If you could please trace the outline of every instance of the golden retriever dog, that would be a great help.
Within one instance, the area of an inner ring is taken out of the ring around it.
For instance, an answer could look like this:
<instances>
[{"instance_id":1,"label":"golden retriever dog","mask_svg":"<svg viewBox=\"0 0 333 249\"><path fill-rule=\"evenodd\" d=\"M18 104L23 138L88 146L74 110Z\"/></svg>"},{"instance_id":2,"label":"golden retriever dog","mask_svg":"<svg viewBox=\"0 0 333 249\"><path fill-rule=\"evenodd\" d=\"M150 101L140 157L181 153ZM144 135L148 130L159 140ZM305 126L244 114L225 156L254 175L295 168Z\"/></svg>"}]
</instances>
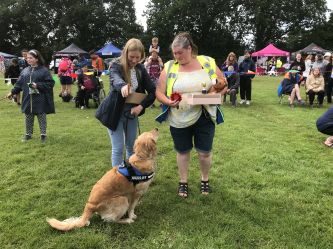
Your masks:
<instances>
[{"instance_id":1,"label":"golden retriever dog","mask_svg":"<svg viewBox=\"0 0 333 249\"><path fill-rule=\"evenodd\" d=\"M127 177L120 173L120 167L114 167L103 176L93 187L81 217L71 218L61 221L53 218L47 220L51 227L63 231L68 231L72 229L87 226L91 217L94 213L98 213L104 221L128 224L133 222L137 217L134 212L134 210L140 198L147 190L152 180L155 168L155 160L157 153L157 149L156 144L158 136L158 129L156 128L151 131L142 133L136 140L134 146L134 153L129 159L129 163L142 174L151 176L144 181L134 182L127 179ZM123 217L127 213L129 217Z\"/></svg>"}]
</instances>

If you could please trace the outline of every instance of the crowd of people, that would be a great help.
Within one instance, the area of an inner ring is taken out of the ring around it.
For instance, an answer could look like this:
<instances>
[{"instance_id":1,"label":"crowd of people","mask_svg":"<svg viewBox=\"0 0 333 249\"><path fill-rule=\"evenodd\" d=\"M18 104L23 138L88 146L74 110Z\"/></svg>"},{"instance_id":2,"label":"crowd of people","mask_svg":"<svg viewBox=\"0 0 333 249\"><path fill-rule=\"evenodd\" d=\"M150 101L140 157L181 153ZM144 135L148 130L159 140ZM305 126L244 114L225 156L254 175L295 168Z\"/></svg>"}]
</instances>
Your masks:
<instances>
[{"instance_id":1,"label":"crowd of people","mask_svg":"<svg viewBox=\"0 0 333 249\"><path fill-rule=\"evenodd\" d=\"M223 64L219 67L216 63L214 58L198 54L198 49L188 32L178 33L171 45L173 59L164 64L159 54L160 50L157 37L152 38L152 43L149 47L149 56L145 57L145 48L140 40L134 38L127 41L123 49L120 57L113 60L110 65L106 66L101 58L94 51L90 52L90 63L82 54L77 58L63 57L60 61L57 74L60 80L61 88L60 97L72 99L72 83L77 80L78 90L76 98L81 109L89 106L89 97L98 84L98 78L107 67L110 74L110 90L108 107L110 112L119 113L112 119L113 125L107 128L112 146L111 161L112 166L118 166L132 155L134 143L137 135L138 117L144 115L146 108L151 107L156 99L163 105L163 118L168 120L175 150L179 174L178 195L183 198L189 197L188 174L191 151L194 147L197 151L200 168L201 178L200 190L203 195L210 194L209 174L212 163L212 150L215 133L215 126L224 121L223 114L218 105L206 104L192 105L185 101L193 94L204 93L202 89L219 89L214 87L220 79L224 79L227 87L214 91L222 94L224 101L229 94L232 107L237 107L237 95L239 90L240 96L239 104L251 105L252 97L252 80L255 76L256 68L249 51L244 51L244 58L239 64L235 52L230 52ZM23 91L21 111L25 114L26 131L22 141L32 140L34 116L38 118L42 143L46 141L47 134L46 114L55 113L53 94L53 89L55 82L48 69L44 66L44 60L39 51L34 49L22 51L23 61L13 59L12 64L6 72L6 78L13 78L13 88L7 96L11 97L16 96L16 103L21 104L19 93ZM283 94L289 95L290 106L293 107L295 99L301 106L305 103L302 99L300 85L304 83L310 106L313 107L315 96L318 95L318 106L322 107L325 95L331 104L333 79L332 66L332 56L326 53L324 57L317 55L313 58L309 56L303 61L301 53L297 55L281 84ZM332 107L317 123L318 130L331 136L325 140L324 144L329 147L333 147L332 118ZM145 96L135 102L127 102L128 97L137 94ZM272 59L270 66L282 65L278 60Z\"/></svg>"}]
</instances>

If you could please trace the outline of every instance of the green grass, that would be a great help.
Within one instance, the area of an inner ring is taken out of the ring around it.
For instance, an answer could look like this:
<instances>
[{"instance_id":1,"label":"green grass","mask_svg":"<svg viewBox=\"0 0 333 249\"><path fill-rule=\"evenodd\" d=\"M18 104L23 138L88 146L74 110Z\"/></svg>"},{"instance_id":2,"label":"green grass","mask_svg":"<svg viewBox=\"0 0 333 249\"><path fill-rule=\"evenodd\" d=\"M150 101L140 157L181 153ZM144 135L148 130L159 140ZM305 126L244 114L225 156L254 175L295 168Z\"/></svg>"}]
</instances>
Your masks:
<instances>
[{"instance_id":1,"label":"green grass","mask_svg":"<svg viewBox=\"0 0 333 249\"><path fill-rule=\"evenodd\" d=\"M167 124L159 125L153 119L159 112L158 108L148 110L140 120L141 131L158 127L160 131L157 177L137 208L138 221L130 225L105 223L95 214L89 227L64 233L51 229L45 221L46 217L66 218L80 215L92 186L110 167L111 146L106 129L94 117L95 109L83 110L75 109L73 103L63 103L56 97L56 115L48 115L48 142L43 146L39 140L39 128L36 120L34 140L25 143L21 143L21 136L24 132L24 118L15 104L9 101L0 101L0 146L1 150L0 171L0 248L321 248L333 248L333 150L324 147L321 142L326 138L316 130L315 121L328 107L312 109L297 107L293 110L288 107L286 99L282 105L278 104L276 93L279 78L255 77L253 84L253 104L249 107L231 108L229 104L224 107L225 123L216 127L213 164L210 176L213 193L206 197L199 195L200 182L197 156L193 153L190 165L189 198L185 200L178 198L176 194L178 178L174 149ZM4 95L11 88L1 83L0 96ZM55 88L55 97L59 90L59 83Z\"/></svg>"}]
</instances>

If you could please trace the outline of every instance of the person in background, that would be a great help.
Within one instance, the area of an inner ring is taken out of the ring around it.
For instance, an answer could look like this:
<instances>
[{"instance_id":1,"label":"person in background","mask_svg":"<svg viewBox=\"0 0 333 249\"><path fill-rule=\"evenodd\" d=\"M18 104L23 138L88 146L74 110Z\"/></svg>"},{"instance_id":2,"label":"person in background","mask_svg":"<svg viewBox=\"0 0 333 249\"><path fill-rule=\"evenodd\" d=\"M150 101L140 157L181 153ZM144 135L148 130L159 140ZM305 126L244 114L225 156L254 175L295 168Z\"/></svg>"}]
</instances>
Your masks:
<instances>
[{"instance_id":1,"label":"person in background","mask_svg":"<svg viewBox=\"0 0 333 249\"><path fill-rule=\"evenodd\" d=\"M323 57L323 62L325 66L331 61L332 54L330 52L326 52Z\"/></svg>"},{"instance_id":2,"label":"person in background","mask_svg":"<svg viewBox=\"0 0 333 249\"><path fill-rule=\"evenodd\" d=\"M29 66L28 62L27 61L27 57L28 51L27 49L23 49L21 52L22 59L19 60L19 64L20 72L24 71L22 70Z\"/></svg>"},{"instance_id":3,"label":"person in background","mask_svg":"<svg viewBox=\"0 0 333 249\"><path fill-rule=\"evenodd\" d=\"M271 71L273 68L273 72L275 70L276 66L276 59L277 58L273 57L268 61L268 66L267 71Z\"/></svg>"},{"instance_id":4,"label":"person in background","mask_svg":"<svg viewBox=\"0 0 333 249\"><path fill-rule=\"evenodd\" d=\"M9 66L5 72L5 79L9 79L12 85L14 86L16 84L18 77L19 79L20 72L20 68L18 64L18 59L14 58L11 61L11 65ZM17 105L21 105L20 100L20 96L19 93L17 98L17 95L13 95L13 98Z\"/></svg>"},{"instance_id":5,"label":"person in background","mask_svg":"<svg viewBox=\"0 0 333 249\"><path fill-rule=\"evenodd\" d=\"M317 120L316 124L318 131L319 131L324 134L329 135L325 141L324 140L324 145L330 148L333 148L333 106L327 111Z\"/></svg>"},{"instance_id":6,"label":"person in background","mask_svg":"<svg viewBox=\"0 0 333 249\"><path fill-rule=\"evenodd\" d=\"M97 90L96 89L98 84L98 80L95 76L94 73L88 73L88 66L86 65L82 67L82 71L83 72L78 75L78 87L79 91L78 91L77 95L79 106L82 109L89 108L89 98L92 93Z\"/></svg>"},{"instance_id":7,"label":"person in background","mask_svg":"<svg viewBox=\"0 0 333 249\"><path fill-rule=\"evenodd\" d=\"M276 68L279 73L279 70L282 66L283 64L280 57L279 56L276 62Z\"/></svg>"},{"instance_id":8,"label":"person in background","mask_svg":"<svg viewBox=\"0 0 333 249\"><path fill-rule=\"evenodd\" d=\"M315 60L313 64L313 68L319 68L322 75L324 75L326 68L326 67L323 60L323 56L320 54L316 54L315 56Z\"/></svg>"},{"instance_id":9,"label":"person in background","mask_svg":"<svg viewBox=\"0 0 333 249\"><path fill-rule=\"evenodd\" d=\"M325 90L325 84L323 76L320 73L320 69L318 68L314 68L312 72L306 81L306 91L309 97L309 100L310 108L313 108L313 104L315 96L316 95L318 95L318 107L322 107L325 94L324 88Z\"/></svg>"},{"instance_id":10,"label":"person in background","mask_svg":"<svg viewBox=\"0 0 333 249\"><path fill-rule=\"evenodd\" d=\"M188 197L188 172L190 160L190 153L193 147L193 142L198 154L201 174L201 180L200 191L202 195L208 195L211 189L209 183L209 174L212 163L212 149L215 132L215 121L220 113L217 105L190 105L184 100L193 93L201 93L204 86L207 90L211 88L216 81L217 77L224 78L223 74L217 66L214 59L208 56L198 55L198 48L194 43L189 33L179 33L174 39L171 46L172 52L175 59L166 63L164 69L161 73L156 90L156 97L162 104L169 106L167 119L168 118L170 125L170 130L176 152L179 177L178 191L178 195L183 198ZM183 100L176 99L172 99L172 93L177 92L183 96ZM227 89L225 87L221 93L223 95Z\"/></svg>"},{"instance_id":11,"label":"person in background","mask_svg":"<svg viewBox=\"0 0 333 249\"><path fill-rule=\"evenodd\" d=\"M163 68L163 62L161 58L159 57L157 52L156 51L152 51L154 52L151 52L151 56L148 58L146 63L145 66L150 77L154 84L156 85L158 79Z\"/></svg>"},{"instance_id":12,"label":"person in background","mask_svg":"<svg viewBox=\"0 0 333 249\"><path fill-rule=\"evenodd\" d=\"M286 73L284 78L282 82L282 90L284 94L290 95L289 100L289 106L294 109L294 103L295 97L297 98L298 102L300 105L304 105L306 103L302 100L300 92L300 87L299 85L302 80L302 76L300 74L296 69L299 67L295 66L290 70L290 71Z\"/></svg>"},{"instance_id":13,"label":"person in background","mask_svg":"<svg viewBox=\"0 0 333 249\"><path fill-rule=\"evenodd\" d=\"M44 60L39 51L33 49L28 51L27 58L29 65L21 73L19 78L14 87L6 97L10 97L23 90L22 103L21 108L23 113L25 114L25 119L26 131L22 141L27 141L32 139L34 120L36 114L39 123L41 143L45 143L47 135L46 131L47 127L46 114L55 113L55 110L53 98L53 93L54 81L48 69L44 65Z\"/></svg>"},{"instance_id":14,"label":"person in background","mask_svg":"<svg viewBox=\"0 0 333 249\"><path fill-rule=\"evenodd\" d=\"M158 54L154 49L151 53L151 56L150 56L145 64L146 69L154 85L156 86L158 79L163 68L163 63L162 59L158 56ZM151 107L155 107L154 102Z\"/></svg>"},{"instance_id":15,"label":"person in background","mask_svg":"<svg viewBox=\"0 0 333 249\"><path fill-rule=\"evenodd\" d=\"M88 60L85 58L84 54L80 53L78 57L78 67L82 68L87 65L88 65Z\"/></svg>"},{"instance_id":16,"label":"person in background","mask_svg":"<svg viewBox=\"0 0 333 249\"><path fill-rule=\"evenodd\" d=\"M299 52L297 55L296 53L296 57L295 60L291 63L290 68L296 68L297 72L298 70L301 75L302 75L302 74L305 70L305 64L302 58L302 56Z\"/></svg>"},{"instance_id":17,"label":"person in background","mask_svg":"<svg viewBox=\"0 0 333 249\"><path fill-rule=\"evenodd\" d=\"M58 97L71 96L71 88L73 83L72 74L73 73L72 68L72 62L68 56L63 56L60 61L59 64L58 71L58 75L60 80L61 86L61 92Z\"/></svg>"},{"instance_id":18,"label":"person in background","mask_svg":"<svg viewBox=\"0 0 333 249\"><path fill-rule=\"evenodd\" d=\"M137 133L138 120L138 116L143 115L146 108L152 105L155 99L155 86L152 82L144 66L141 62L145 57L144 47L140 40L134 38L127 41L120 57L113 61L110 73L110 89L112 90L120 91L123 97L125 98L132 93L147 93L147 96L142 100L140 104L132 104L126 103L116 111L122 114L119 116L119 120L115 120L118 124L115 130L107 129L111 140L112 148L112 154L111 158L113 167L120 165L123 161L124 143L126 148L126 160L133 154L133 148Z\"/></svg>"},{"instance_id":19,"label":"person in background","mask_svg":"<svg viewBox=\"0 0 333 249\"><path fill-rule=\"evenodd\" d=\"M252 80L255 76L254 72L256 71L255 65L251 58L250 57L250 52L246 50L245 49L244 55L244 59L239 66L240 82L240 98L241 96L240 104L243 104L250 105L251 100L252 88Z\"/></svg>"},{"instance_id":20,"label":"person in background","mask_svg":"<svg viewBox=\"0 0 333 249\"><path fill-rule=\"evenodd\" d=\"M105 69L105 67L103 59L96 54L95 50L91 50L89 53L91 60L91 64L93 68L97 73L98 76L100 76Z\"/></svg>"},{"instance_id":21,"label":"person in background","mask_svg":"<svg viewBox=\"0 0 333 249\"><path fill-rule=\"evenodd\" d=\"M226 94L230 95L230 100L232 104L232 107L236 107L237 95L240 82L239 73L235 71L233 66L229 66L227 71L226 74L228 84L228 88Z\"/></svg>"},{"instance_id":22,"label":"person in background","mask_svg":"<svg viewBox=\"0 0 333 249\"><path fill-rule=\"evenodd\" d=\"M19 63L19 68L21 73L26 67L30 66L29 65L27 61L28 50L27 49L23 49L21 52L22 59L20 59L18 63ZM21 103L21 94L19 91L15 96L13 96L15 101L16 98L17 103Z\"/></svg>"},{"instance_id":23,"label":"person in background","mask_svg":"<svg viewBox=\"0 0 333 249\"><path fill-rule=\"evenodd\" d=\"M327 103L330 104L332 103L333 84L333 56L332 58L331 56L330 61L327 65L325 69L325 75L324 73L325 83L325 90L327 98Z\"/></svg>"},{"instance_id":24,"label":"person in background","mask_svg":"<svg viewBox=\"0 0 333 249\"><path fill-rule=\"evenodd\" d=\"M231 66L233 67L235 72L238 72L238 64L236 54L234 52L230 52L228 55L226 60L221 67L221 70L224 71L228 71L228 67Z\"/></svg>"},{"instance_id":25,"label":"person in background","mask_svg":"<svg viewBox=\"0 0 333 249\"><path fill-rule=\"evenodd\" d=\"M308 55L306 58L304 64L305 62L305 71L303 73L303 79L305 82L307 78L310 74L311 72L312 74L313 62L313 55Z\"/></svg>"},{"instance_id":26,"label":"person in background","mask_svg":"<svg viewBox=\"0 0 333 249\"><path fill-rule=\"evenodd\" d=\"M305 63L302 57L301 53L297 53L299 54L296 54L296 56L295 60L291 63L290 68L294 68L294 70L297 70L299 75L302 76L304 71L305 71ZM304 82L304 78L301 79L303 80L298 83L299 85L301 84L303 85L305 81Z\"/></svg>"},{"instance_id":27,"label":"person in background","mask_svg":"<svg viewBox=\"0 0 333 249\"><path fill-rule=\"evenodd\" d=\"M158 39L157 37L153 37L152 39L152 43L149 48L149 53L151 53L153 51L157 52L159 55L160 51L160 48L158 44Z\"/></svg>"}]
</instances>

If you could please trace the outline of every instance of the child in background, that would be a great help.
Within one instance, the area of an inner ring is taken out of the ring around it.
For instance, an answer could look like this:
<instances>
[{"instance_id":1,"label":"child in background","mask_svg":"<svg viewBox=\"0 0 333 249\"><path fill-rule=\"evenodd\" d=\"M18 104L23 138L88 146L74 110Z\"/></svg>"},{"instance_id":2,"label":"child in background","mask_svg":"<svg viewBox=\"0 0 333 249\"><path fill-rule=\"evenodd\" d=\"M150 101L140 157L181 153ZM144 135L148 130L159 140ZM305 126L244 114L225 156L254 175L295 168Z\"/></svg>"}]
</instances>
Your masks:
<instances>
[{"instance_id":1,"label":"child in background","mask_svg":"<svg viewBox=\"0 0 333 249\"><path fill-rule=\"evenodd\" d=\"M158 44L158 39L157 37L153 37L152 39L152 43L149 48L149 53L153 52L154 51L158 53L159 55L160 49L160 48Z\"/></svg>"},{"instance_id":2,"label":"child in background","mask_svg":"<svg viewBox=\"0 0 333 249\"><path fill-rule=\"evenodd\" d=\"M40 129L41 142L45 143L47 135L46 132L47 126L46 115L48 114L55 113L55 110L53 98L53 88L55 83L49 71L45 66L44 60L39 51L33 49L28 52L27 61L30 66L25 68L21 73L20 76L11 92L6 96L9 98L21 91L23 92L21 109L25 116L26 132L22 140L24 142L32 139L34 121L34 117L37 116Z\"/></svg>"}]
</instances>

